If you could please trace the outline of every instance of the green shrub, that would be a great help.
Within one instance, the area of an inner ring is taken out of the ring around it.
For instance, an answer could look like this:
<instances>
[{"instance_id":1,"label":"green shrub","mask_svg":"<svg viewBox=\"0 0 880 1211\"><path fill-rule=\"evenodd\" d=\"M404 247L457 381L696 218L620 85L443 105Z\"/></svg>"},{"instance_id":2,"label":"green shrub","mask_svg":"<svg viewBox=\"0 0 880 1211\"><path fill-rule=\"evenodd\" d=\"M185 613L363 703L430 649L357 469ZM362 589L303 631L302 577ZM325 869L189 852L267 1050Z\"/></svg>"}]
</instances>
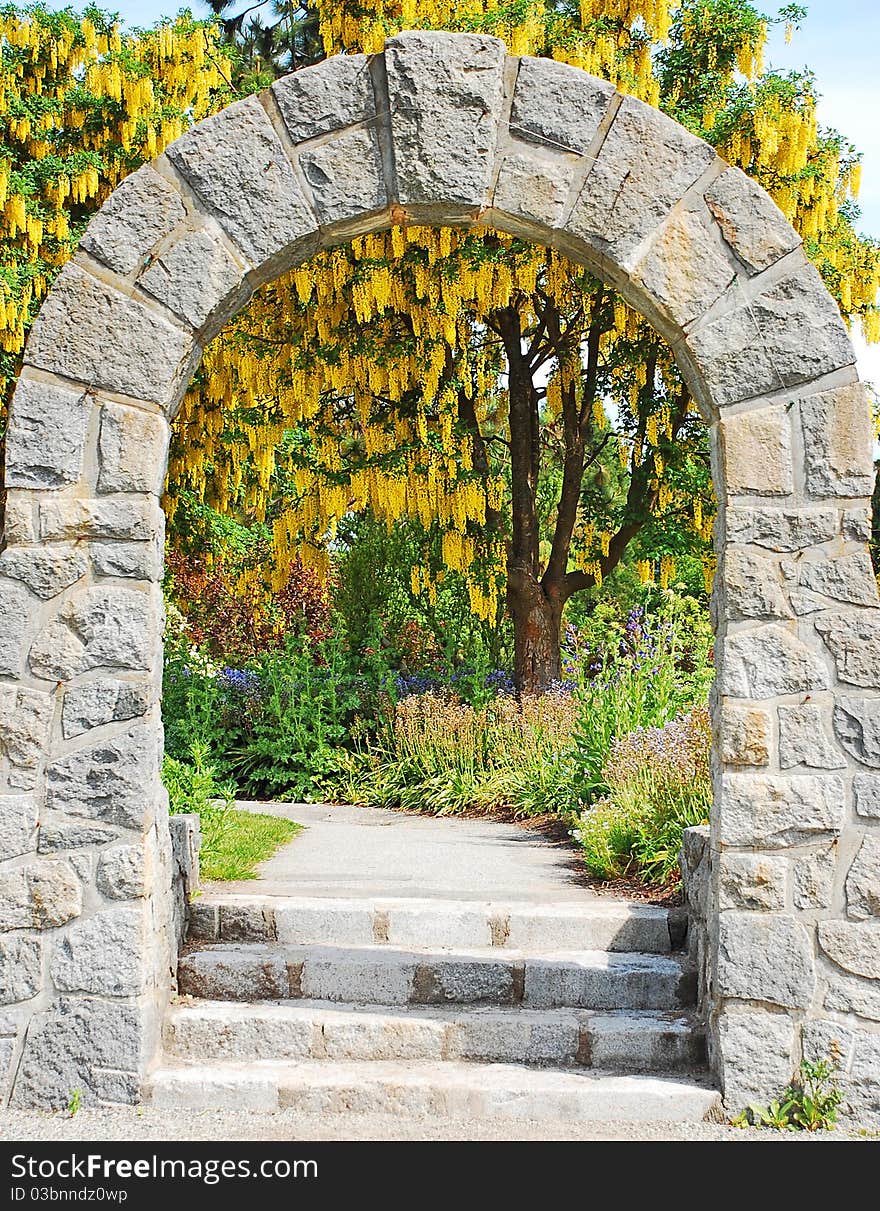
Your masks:
<instances>
[{"instance_id":1,"label":"green shrub","mask_svg":"<svg viewBox=\"0 0 880 1211\"><path fill-rule=\"evenodd\" d=\"M642 728L613 741L601 775L608 794L582 813L573 832L583 849L586 865L593 874L606 880L632 874L651 884L663 885L675 882L678 876L678 857L684 828L707 822L712 797L709 758L711 739L708 708L698 707L659 728Z\"/></svg>"}]
</instances>

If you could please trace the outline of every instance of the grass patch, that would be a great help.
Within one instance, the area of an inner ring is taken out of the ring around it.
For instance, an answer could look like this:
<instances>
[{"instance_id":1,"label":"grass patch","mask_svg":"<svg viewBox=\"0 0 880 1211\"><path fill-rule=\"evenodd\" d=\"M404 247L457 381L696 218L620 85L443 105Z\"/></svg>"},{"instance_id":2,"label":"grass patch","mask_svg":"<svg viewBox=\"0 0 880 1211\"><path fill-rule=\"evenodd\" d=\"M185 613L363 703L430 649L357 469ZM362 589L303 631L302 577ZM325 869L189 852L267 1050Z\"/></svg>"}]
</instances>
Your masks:
<instances>
[{"instance_id":1,"label":"grass patch","mask_svg":"<svg viewBox=\"0 0 880 1211\"><path fill-rule=\"evenodd\" d=\"M291 840L303 829L302 825L281 817L231 809L202 817L202 847L200 853L200 871L203 879L218 881L236 881L256 878L255 867L273 855L280 846Z\"/></svg>"}]
</instances>

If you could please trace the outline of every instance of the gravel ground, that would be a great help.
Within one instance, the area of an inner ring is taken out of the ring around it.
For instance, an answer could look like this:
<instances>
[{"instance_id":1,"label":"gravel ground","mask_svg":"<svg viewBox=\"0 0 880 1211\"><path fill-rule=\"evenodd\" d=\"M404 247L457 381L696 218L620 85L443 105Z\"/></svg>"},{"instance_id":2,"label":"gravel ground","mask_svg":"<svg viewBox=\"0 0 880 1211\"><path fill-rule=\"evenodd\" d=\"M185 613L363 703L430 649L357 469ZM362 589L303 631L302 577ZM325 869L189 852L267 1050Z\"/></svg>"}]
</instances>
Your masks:
<instances>
[{"instance_id":1,"label":"gravel ground","mask_svg":"<svg viewBox=\"0 0 880 1211\"><path fill-rule=\"evenodd\" d=\"M410 1140L579 1140L614 1140L775 1141L862 1140L873 1137L841 1130L812 1134L744 1130L713 1123L539 1122L516 1120L406 1119L376 1115L307 1116L292 1110L271 1112L170 1110L139 1107L81 1110L73 1117L60 1113L10 1111L0 1114L0 1140L15 1141L149 1140L176 1141L310 1141L333 1140L401 1141Z\"/></svg>"}]
</instances>

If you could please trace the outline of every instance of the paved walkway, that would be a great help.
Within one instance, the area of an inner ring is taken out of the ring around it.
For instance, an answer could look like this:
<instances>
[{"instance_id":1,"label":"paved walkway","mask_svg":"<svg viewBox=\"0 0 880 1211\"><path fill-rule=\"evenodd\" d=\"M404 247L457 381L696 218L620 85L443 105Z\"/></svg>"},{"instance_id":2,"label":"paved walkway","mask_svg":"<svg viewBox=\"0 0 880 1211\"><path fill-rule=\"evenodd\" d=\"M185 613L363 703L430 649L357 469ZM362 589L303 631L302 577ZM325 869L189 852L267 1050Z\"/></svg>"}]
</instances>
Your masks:
<instances>
[{"instance_id":1,"label":"paved walkway","mask_svg":"<svg viewBox=\"0 0 880 1211\"><path fill-rule=\"evenodd\" d=\"M423 815L347 805L241 803L239 807L281 815L305 825L305 830L262 865L259 881L223 884L224 891L276 895L303 895L342 898L396 897L537 902L582 901L597 898L585 879L583 865L574 844L550 839L535 828L480 819Z\"/></svg>"}]
</instances>

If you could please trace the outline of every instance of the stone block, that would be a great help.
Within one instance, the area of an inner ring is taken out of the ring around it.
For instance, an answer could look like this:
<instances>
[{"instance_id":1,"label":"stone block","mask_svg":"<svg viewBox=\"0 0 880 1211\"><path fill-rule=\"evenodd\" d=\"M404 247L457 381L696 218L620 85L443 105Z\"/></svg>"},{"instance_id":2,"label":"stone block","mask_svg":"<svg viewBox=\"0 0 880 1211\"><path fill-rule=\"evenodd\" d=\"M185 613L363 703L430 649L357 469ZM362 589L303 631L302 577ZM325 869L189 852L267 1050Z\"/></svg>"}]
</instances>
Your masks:
<instances>
[{"instance_id":1,"label":"stone block","mask_svg":"<svg viewBox=\"0 0 880 1211\"><path fill-rule=\"evenodd\" d=\"M131 498L122 495L92 500L64 498L48 500L40 508L40 538L46 542L88 538L140 541L150 541L162 532L163 521L158 502L150 497Z\"/></svg>"},{"instance_id":2,"label":"stone block","mask_svg":"<svg viewBox=\"0 0 880 1211\"><path fill-rule=\"evenodd\" d=\"M837 852L836 844L832 844L824 849L816 852L796 857L792 863L793 879L793 901L796 908L803 910L826 908L831 904Z\"/></svg>"},{"instance_id":3,"label":"stone block","mask_svg":"<svg viewBox=\"0 0 880 1211\"><path fill-rule=\"evenodd\" d=\"M91 395L86 392L20 377L11 403L6 444L6 483L9 488L54 489L75 483L81 475L86 432L93 402Z\"/></svg>"},{"instance_id":4,"label":"stone block","mask_svg":"<svg viewBox=\"0 0 880 1211\"><path fill-rule=\"evenodd\" d=\"M42 853L62 852L88 846L101 845L118 839L118 832L110 827L95 823L86 823L43 815L40 821L38 843L38 850Z\"/></svg>"},{"instance_id":5,"label":"stone block","mask_svg":"<svg viewBox=\"0 0 880 1211\"><path fill-rule=\"evenodd\" d=\"M149 165L144 165L121 182L89 224L80 242L80 247L123 276L133 274L146 263L157 244L170 234L185 217L184 205L177 191Z\"/></svg>"},{"instance_id":6,"label":"stone block","mask_svg":"<svg viewBox=\"0 0 880 1211\"><path fill-rule=\"evenodd\" d=\"M87 572L88 566L85 552L69 547L37 547L9 546L0 555L0 576L22 583L34 594L44 600L50 599L76 583Z\"/></svg>"},{"instance_id":7,"label":"stone block","mask_svg":"<svg viewBox=\"0 0 880 1211\"><path fill-rule=\"evenodd\" d=\"M720 913L717 965L717 987L720 996L755 1001L762 1001L788 1008L807 1008L812 1002L816 984L811 937L807 929L792 917L780 914L731 912Z\"/></svg>"},{"instance_id":8,"label":"stone block","mask_svg":"<svg viewBox=\"0 0 880 1211\"><path fill-rule=\"evenodd\" d=\"M832 971L829 975L825 993L824 1008L844 1013L856 1015L874 1022L880 1022L880 983L875 979L863 979L842 975Z\"/></svg>"},{"instance_id":9,"label":"stone block","mask_svg":"<svg viewBox=\"0 0 880 1211\"><path fill-rule=\"evenodd\" d=\"M335 55L318 64L301 69L282 78L272 85L272 91L289 134L294 143L300 143L368 120L375 116L376 108L368 55Z\"/></svg>"},{"instance_id":10,"label":"stone block","mask_svg":"<svg viewBox=\"0 0 880 1211\"><path fill-rule=\"evenodd\" d=\"M153 689L149 684L123 681L116 679L103 679L69 687L65 692L62 713L62 731L66 740L82 734L93 728L113 722L127 721L145 715L155 695Z\"/></svg>"},{"instance_id":11,"label":"stone block","mask_svg":"<svg viewBox=\"0 0 880 1211\"><path fill-rule=\"evenodd\" d=\"M734 617L753 619L768 618L789 618L793 614L787 602L780 579L778 560L732 548L724 554L720 572L720 578L717 582L723 590L730 614Z\"/></svg>"},{"instance_id":12,"label":"stone block","mask_svg":"<svg viewBox=\"0 0 880 1211\"><path fill-rule=\"evenodd\" d=\"M181 319L197 330L203 329L213 317L223 318L232 310L244 305L250 293L250 287L243 282L244 273L219 239L204 229L182 231L174 243L153 260L138 281L140 288L155 298Z\"/></svg>"},{"instance_id":13,"label":"stone block","mask_svg":"<svg viewBox=\"0 0 880 1211\"><path fill-rule=\"evenodd\" d=\"M27 790L33 789L35 772L45 757L54 709L54 696L44 692L0 684L0 769L5 765L4 772L9 784Z\"/></svg>"},{"instance_id":14,"label":"stone block","mask_svg":"<svg viewBox=\"0 0 880 1211\"><path fill-rule=\"evenodd\" d=\"M56 987L63 992L83 992L106 997L136 996L144 989L149 945L145 913L141 907L113 907L74 924L55 945L50 962L51 975Z\"/></svg>"},{"instance_id":15,"label":"stone block","mask_svg":"<svg viewBox=\"0 0 880 1211\"><path fill-rule=\"evenodd\" d=\"M40 991L42 982L41 939L40 935L13 934L0 937L0 1004L7 1005L31 999Z\"/></svg>"},{"instance_id":16,"label":"stone block","mask_svg":"<svg viewBox=\"0 0 880 1211\"><path fill-rule=\"evenodd\" d=\"M75 872L69 862L61 860L37 859L28 864L0 873L0 931L23 929L54 929L79 916L82 911L82 888Z\"/></svg>"},{"instance_id":17,"label":"stone block","mask_svg":"<svg viewBox=\"0 0 880 1211\"><path fill-rule=\"evenodd\" d=\"M387 915L388 926L387 939L390 945L402 947L428 947L449 948L488 947L492 945L490 922L485 906L476 905L473 909L460 908L454 912L440 912L428 904L422 906L390 906Z\"/></svg>"},{"instance_id":18,"label":"stone block","mask_svg":"<svg viewBox=\"0 0 880 1211\"><path fill-rule=\"evenodd\" d=\"M0 854L6 859L34 852L37 847L37 832L38 810L37 801L33 795L23 794L11 795L1 794L0 799Z\"/></svg>"},{"instance_id":19,"label":"stone block","mask_svg":"<svg viewBox=\"0 0 880 1211\"><path fill-rule=\"evenodd\" d=\"M880 819L880 775L857 774L853 780L853 788L856 813L860 816L872 819Z\"/></svg>"},{"instance_id":20,"label":"stone block","mask_svg":"<svg viewBox=\"0 0 880 1211\"><path fill-rule=\"evenodd\" d=\"M836 965L845 971L872 980L880 980L880 924L874 921L856 923L840 920L828 920L818 922L818 936L821 949Z\"/></svg>"},{"instance_id":21,"label":"stone block","mask_svg":"<svg viewBox=\"0 0 880 1211\"><path fill-rule=\"evenodd\" d=\"M829 770L846 767L847 761L827 733L821 708L815 704L808 703L800 706L780 706L778 710L779 722L779 752L780 768L787 769L802 764L812 768Z\"/></svg>"},{"instance_id":22,"label":"stone block","mask_svg":"<svg viewBox=\"0 0 880 1211\"><path fill-rule=\"evenodd\" d=\"M716 406L720 407L771 393L792 385L809 381L855 362L852 347L838 309L828 293L815 267L808 263L739 307L690 332L689 345Z\"/></svg>"},{"instance_id":23,"label":"stone block","mask_svg":"<svg viewBox=\"0 0 880 1211\"><path fill-rule=\"evenodd\" d=\"M68 1103L72 1089L80 1089L86 1105L103 1101L106 1090L101 1071L104 1066L126 1071L135 1079L146 1058L146 1040L143 1009L137 1005L89 999L62 998L34 1016L29 1027L12 1105L30 1108L63 1109Z\"/></svg>"},{"instance_id":24,"label":"stone block","mask_svg":"<svg viewBox=\"0 0 880 1211\"><path fill-rule=\"evenodd\" d=\"M861 505L843 510L843 536L845 540L866 543L870 541L872 536L872 515L870 507L866 505Z\"/></svg>"},{"instance_id":25,"label":"stone block","mask_svg":"<svg viewBox=\"0 0 880 1211\"><path fill-rule=\"evenodd\" d=\"M760 699L827 689L829 685L829 673L820 656L810 648L791 631L777 624L769 624L751 630L738 632L725 638L722 651L720 685L722 694L734 697Z\"/></svg>"},{"instance_id":26,"label":"stone block","mask_svg":"<svg viewBox=\"0 0 880 1211\"><path fill-rule=\"evenodd\" d=\"M724 455L724 486L728 495L789 495L793 490L793 474L790 415L783 406L754 410L721 419L721 432Z\"/></svg>"},{"instance_id":27,"label":"stone block","mask_svg":"<svg viewBox=\"0 0 880 1211\"><path fill-rule=\"evenodd\" d=\"M880 699L842 697L837 699L833 712L834 730L843 748L863 764L876 768L880 767Z\"/></svg>"},{"instance_id":28,"label":"stone block","mask_svg":"<svg viewBox=\"0 0 880 1211\"><path fill-rule=\"evenodd\" d=\"M842 827L845 815L845 790L842 778L834 775L804 775L784 776L736 773L723 775L717 817L720 842L724 845L782 849L837 834Z\"/></svg>"},{"instance_id":29,"label":"stone block","mask_svg":"<svg viewBox=\"0 0 880 1211\"><path fill-rule=\"evenodd\" d=\"M300 154L300 164L311 189L315 210L322 225L355 218L383 209L388 203L380 149L376 132L368 129L356 129Z\"/></svg>"},{"instance_id":30,"label":"stone block","mask_svg":"<svg viewBox=\"0 0 880 1211\"><path fill-rule=\"evenodd\" d=\"M33 607L33 599L24 588L13 582L0 579L0 676L19 677L22 671L28 637L31 627L31 619Z\"/></svg>"},{"instance_id":31,"label":"stone block","mask_svg":"<svg viewBox=\"0 0 880 1211\"><path fill-rule=\"evenodd\" d=\"M724 851L719 858L719 909L745 909L772 912L784 909L786 893L786 862L784 858L755 854L742 854Z\"/></svg>"},{"instance_id":32,"label":"stone block","mask_svg":"<svg viewBox=\"0 0 880 1211\"><path fill-rule=\"evenodd\" d=\"M99 445L100 467L97 485L98 493L161 493L164 481L170 429L164 417L140 409L107 402L102 406Z\"/></svg>"},{"instance_id":33,"label":"stone block","mask_svg":"<svg viewBox=\"0 0 880 1211\"><path fill-rule=\"evenodd\" d=\"M318 899L290 904L279 901L275 911L275 932L280 944L310 944L317 943L355 945L371 945L374 940L372 905L368 902L353 902L343 907L323 906Z\"/></svg>"},{"instance_id":34,"label":"stone block","mask_svg":"<svg viewBox=\"0 0 880 1211\"><path fill-rule=\"evenodd\" d=\"M720 711L720 734L721 760L727 765L766 765L770 763L770 746L772 731L772 723L769 711L763 711L760 707L736 705L726 701Z\"/></svg>"},{"instance_id":35,"label":"stone block","mask_svg":"<svg viewBox=\"0 0 880 1211\"><path fill-rule=\"evenodd\" d=\"M30 668L37 675L50 679L67 680L74 675L96 668L136 670L151 670L156 658L159 605L147 594L127 588L101 586L86 589L63 606L56 620L38 635L29 653Z\"/></svg>"},{"instance_id":36,"label":"stone block","mask_svg":"<svg viewBox=\"0 0 880 1211\"><path fill-rule=\"evenodd\" d=\"M880 610L859 612L841 612L825 614L816 623L816 629L823 637L834 657L839 681L865 688L880 688Z\"/></svg>"},{"instance_id":37,"label":"stone block","mask_svg":"<svg viewBox=\"0 0 880 1211\"><path fill-rule=\"evenodd\" d=\"M803 433L807 488L815 496L859 497L871 495L874 483L873 438L870 407L862 384L856 383L801 399L800 411Z\"/></svg>"},{"instance_id":38,"label":"stone block","mask_svg":"<svg viewBox=\"0 0 880 1211\"><path fill-rule=\"evenodd\" d=\"M736 167L730 167L705 191L705 200L721 230L723 238L752 273L760 272L800 245L801 239L765 191L751 178Z\"/></svg>"},{"instance_id":39,"label":"stone block","mask_svg":"<svg viewBox=\"0 0 880 1211\"><path fill-rule=\"evenodd\" d=\"M150 542L98 542L90 544L89 551L94 572L98 576L104 577L134 579L157 583L162 579L164 567L164 554L162 545L157 539Z\"/></svg>"},{"instance_id":40,"label":"stone block","mask_svg":"<svg viewBox=\"0 0 880 1211\"><path fill-rule=\"evenodd\" d=\"M4 519L4 531L5 541L9 544L30 544L37 540L38 535L35 504L38 497L29 491L9 488L6 494L6 503Z\"/></svg>"},{"instance_id":41,"label":"stone block","mask_svg":"<svg viewBox=\"0 0 880 1211\"><path fill-rule=\"evenodd\" d=\"M572 66L549 59L523 56L519 62L510 120L510 127L512 135L583 156L589 152L615 95L615 88L608 82L589 75Z\"/></svg>"},{"instance_id":42,"label":"stone block","mask_svg":"<svg viewBox=\"0 0 880 1211\"><path fill-rule=\"evenodd\" d=\"M827 560L802 561L799 566L799 586L836 601L862 606L879 606L877 583L867 550Z\"/></svg>"},{"instance_id":43,"label":"stone block","mask_svg":"<svg viewBox=\"0 0 880 1211\"><path fill-rule=\"evenodd\" d=\"M387 40L385 54L398 199L402 206L421 205L441 217L450 205L476 211L486 204L493 171L499 114L502 100L505 47L500 40L488 36L430 31L409 31Z\"/></svg>"},{"instance_id":44,"label":"stone block","mask_svg":"<svg viewBox=\"0 0 880 1211\"><path fill-rule=\"evenodd\" d=\"M153 809L153 802L160 764L161 735L155 724L134 725L128 732L99 741L48 764L46 804L49 810L87 819L140 830Z\"/></svg>"},{"instance_id":45,"label":"stone block","mask_svg":"<svg viewBox=\"0 0 880 1211\"><path fill-rule=\"evenodd\" d=\"M869 834L863 838L857 854L848 872L845 884L847 915L851 918L858 920L880 917L880 837Z\"/></svg>"},{"instance_id":46,"label":"stone block","mask_svg":"<svg viewBox=\"0 0 880 1211\"><path fill-rule=\"evenodd\" d=\"M647 292L655 303L663 307L681 328L700 318L716 302L735 279L736 271L717 235L710 217L702 211L686 210L674 214L668 219L642 259L636 264L632 272L634 278ZM774 454L762 453L762 467ZM781 476L781 471L775 467L773 477Z\"/></svg>"},{"instance_id":47,"label":"stone block","mask_svg":"<svg viewBox=\"0 0 880 1211\"><path fill-rule=\"evenodd\" d=\"M849 1066L857 1036L855 1032L841 1023L828 1019L812 1019L804 1022L802 1030L802 1042L804 1058L814 1063L829 1059L835 1061L839 1072L845 1071Z\"/></svg>"},{"instance_id":48,"label":"stone block","mask_svg":"<svg viewBox=\"0 0 880 1211\"><path fill-rule=\"evenodd\" d=\"M163 319L158 313L95 278L74 261L65 266L39 312L27 344L28 363L87 384L167 406L175 396L179 385L190 378L194 346L192 336Z\"/></svg>"},{"instance_id":49,"label":"stone block","mask_svg":"<svg viewBox=\"0 0 880 1211\"><path fill-rule=\"evenodd\" d=\"M196 125L167 149L166 154L215 218L256 268L282 253L291 264L316 245L317 224L268 115L256 97L246 97Z\"/></svg>"},{"instance_id":50,"label":"stone block","mask_svg":"<svg viewBox=\"0 0 880 1211\"><path fill-rule=\"evenodd\" d=\"M117 900L135 899L144 896L147 890L144 846L139 844L113 846L101 852L98 862L96 880L98 890L106 897Z\"/></svg>"},{"instance_id":51,"label":"stone block","mask_svg":"<svg viewBox=\"0 0 880 1211\"><path fill-rule=\"evenodd\" d=\"M493 197L493 207L505 214L552 227L558 226L571 187L572 170L569 164L527 151L516 154L508 154L502 162Z\"/></svg>"},{"instance_id":52,"label":"stone block","mask_svg":"<svg viewBox=\"0 0 880 1211\"><path fill-rule=\"evenodd\" d=\"M753 544L778 552L793 552L824 543L836 537L839 531L839 518L835 509L815 509L787 510L764 507L747 508L731 507L726 512L727 539L729 543Z\"/></svg>"},{"instance_id":53,"label":"stone block","mask_svg":"<svg viewBox=\"0 0 880 1211\"><path fill-rule=\"evenodd\" d=\"M714 160L715 150L657 110L632 97L625 96L617 112L566 226L569 233L598 248L615 247L615 255L620 256L632 249L654 230Z\"/></svg>"},{"instance_id":54,"label":"stone block","mask_svg":"<svg viewBox=\"0 0 880 1211\"><path fill-rule=\"evenodd\" d=\"M720 1046L721 1078L725 1106L731 1117L752 1104L765 1105L784 1091L794 1072L794 1024L787 1014L740 1008L726 1011L718 1019L717 1027Z\"/></svg>"}]
</instances>

